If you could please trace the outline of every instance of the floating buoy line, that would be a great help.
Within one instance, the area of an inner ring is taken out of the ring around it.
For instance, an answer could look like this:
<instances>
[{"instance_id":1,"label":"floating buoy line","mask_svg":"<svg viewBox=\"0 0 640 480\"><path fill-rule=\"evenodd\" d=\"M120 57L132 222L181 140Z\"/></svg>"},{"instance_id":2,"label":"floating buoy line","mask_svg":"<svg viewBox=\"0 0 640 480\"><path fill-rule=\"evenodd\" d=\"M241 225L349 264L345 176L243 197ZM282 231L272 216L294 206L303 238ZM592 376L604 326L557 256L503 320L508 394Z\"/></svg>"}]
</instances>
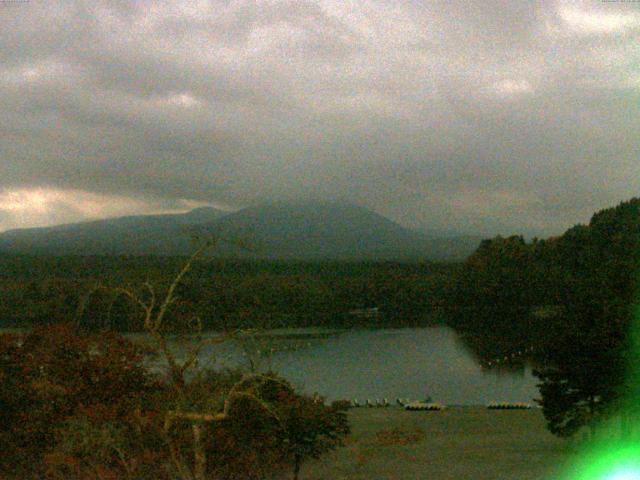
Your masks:
<instances>
[{"instance_id":1,"label":"floating buoy line","mask_svg":"<svg viewBox=\"0 0 640 480\"><path fill-rule=\"evenodd\" d=\"M405 410L414 411L440 411L445 409L445 406L438 403L415 402L411 402L403 406Z\"/></svg>"},{"instance_id":2,"label":"floating buoy line","mask_svg":"<svg viewBox=\"0 0 640 480\"><path fill-rule=\"evenodd\" d=\"M487 405L487 409L500 410L527 410L532 408L531 404L520 402L513 403L503 402L493 402Z\"/></svg>"},{"instance_id":3,"label":"floating buoy line","mask_svg":"<svg viewBox=\"0 0 640 480\"><path fill-rule=\"evenodd\" d=\"M441 404L431 402L431 397L424 401L412 401L408 399L396 398L396 404L400 407L406 410L410 410L437 411L442 410L446 407ZM377 399L373 400L368 398L364 403L360 403L358 399L353 399L350 403L352 408L358 408L362 407L373 408L384 408L392 406L391 405L386 397L381 400Z\"/></svg>"},{"instance_id":4,"label":"floating buoy line","mask_svg":"<svg viewBox=\"0 0 640 480\"><path fill-rule=\"evenodd\" d=\"M397 406L409 411L441 411L446 409L446 406L440 403L432 402L430 397L425 401L396 398L395 402ZM524 402L493 402L486 405L486 408L492 410L528 410L532 408L531 404ZM350 404L352 408L385 408L391 406L387 398L381 399L366 399L362 404L356 399L351 400Z\"/></svg>"},{"instance_id":5,"label":"floating buoy line","mask_svg":"<svg viewBox=\"0 0 640 480\"><path fill-rule=\"evenodd\" d=\"M502 365L506 365L525 356L534 352L534 348L535 347L531 346L524 349L513 352L510 354L499 357L496 357L490 360L480 362L483 366L490 367Z\"/></svg>"}]
</instances>

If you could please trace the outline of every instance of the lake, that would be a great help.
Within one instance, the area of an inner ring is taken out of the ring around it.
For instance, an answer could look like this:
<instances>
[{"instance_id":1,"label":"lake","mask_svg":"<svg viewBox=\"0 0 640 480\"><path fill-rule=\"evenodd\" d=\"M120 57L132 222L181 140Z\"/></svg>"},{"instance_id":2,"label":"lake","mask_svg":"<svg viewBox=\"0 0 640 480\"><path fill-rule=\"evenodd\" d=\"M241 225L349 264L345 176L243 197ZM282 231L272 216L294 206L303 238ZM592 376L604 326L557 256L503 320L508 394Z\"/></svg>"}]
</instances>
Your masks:
<instances>
[{"instance_id":1,"label":"lake","mask_svg":"<svg viewBox=\"0 0 640 480\"><path fill-rule=\"evenodd\" d=\"M295 329L248 336L240 343L230 342L205 348L199 356L200 365L212 368L246 366L252 361L255 368L263 371L272 368L306 393L316 392L330 399L357 399L361 401L387 398L392 402L396 398L423 399L429 395L434 401L449 405L483 405L493 401L530 402L539 396L536 386L537 381L528 366L516 371L498 371L483 369L452 329L444 327L334 331L318 329ZM178 356L185 350L173 343Z\"/></svg>"}]
</instances>

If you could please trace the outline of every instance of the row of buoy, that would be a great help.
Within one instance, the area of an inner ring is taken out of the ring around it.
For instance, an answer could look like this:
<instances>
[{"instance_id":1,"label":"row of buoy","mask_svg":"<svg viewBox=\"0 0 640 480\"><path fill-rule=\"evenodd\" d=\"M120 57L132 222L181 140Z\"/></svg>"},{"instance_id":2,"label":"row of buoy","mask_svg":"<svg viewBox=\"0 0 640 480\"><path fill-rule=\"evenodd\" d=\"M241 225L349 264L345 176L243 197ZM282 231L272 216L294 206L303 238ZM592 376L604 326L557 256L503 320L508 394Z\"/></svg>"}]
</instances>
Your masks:
<instances>
[{"instance_id":1,"label":"row of buoy","mask_svg":"<svg viewBox=\"0 0 640 480\"><path fill-rule=\"evenodd\" d=\"M527 410L532 408L530 404L522 402L511 403L499 402L494 402L487 405L487 409L504 410Z\"/></svg>"},{"instance_id":2,"label":"row of buoy","mask_svg":"<svg viewBox=\"0 0 640 480\"><path fill-rule=\"evenodd\" d=\"M374 408L386 407L390 407L391 405L387 398L383 398L382 400L378 399L373 400L367 399L364 403L360 403L357 399L352 399L350 403L353 408L365 407ZM431 403L431 397L429 397L423 401L412 401L408 399L396 398L396 404L404 409L408 404L416 403L429 404Z\"/></svg>"},{"instance_id":3,"label":"row of buoy","mask_svg":"<svg viewBox=\"0 0 640 480\"><path fill-rule=\"evenodd\" d=\"M396 398L396 404L405 410L414 411L441 411L447 407L439 403L431 401L431 397L423 401L411 401L407 399ZM531 404L523 402L517 402L513 403L505 402L492 402L486 406L487 409L498 410L527 410L532 408ZM366 407L371 408L382 408L392 406L385 397L382 401L378 399L374 400L368 399L362 404L355 398L350 402L352 408Z\"/></svg>"},{"instance_id":4,"label":"row of buoy","mask_svg":"<svg viewBox=\"0 0 640 480\"><path fill-rule=\"evenodd\" d=\"M498 365L502 364L507 363L518 358L534 351L534 347L530 346L522 350L517 351L505 356L493 359L485 362L487 366Z\"/></svg>"},{"instance_id":5,"label":"row of buoy","mask_svg":"<svg viewBox=\"0 0 640 480\"><path fill-rule=\"evenodd\" d=\"M368 399L362 404L357 399L353 399L350 403L351 403L351 407L355 408L362 407L376 408L385 407L389 407L390 403L388 402L387 398L381 399L383 400L377 399L374 400Z\"/></svg>"},{"instance_id":6,"label":"row of buoy","mask_svg":"<svg viewBox=\"0 0 640 480\"><path fill-rule=\"evenodd\" d=\"M440 411L445 409L445 406L438 403L429 403L417 401L415 402L411 402L403 406L405 410L414 411Z\"/></svg>"}]
</instances>

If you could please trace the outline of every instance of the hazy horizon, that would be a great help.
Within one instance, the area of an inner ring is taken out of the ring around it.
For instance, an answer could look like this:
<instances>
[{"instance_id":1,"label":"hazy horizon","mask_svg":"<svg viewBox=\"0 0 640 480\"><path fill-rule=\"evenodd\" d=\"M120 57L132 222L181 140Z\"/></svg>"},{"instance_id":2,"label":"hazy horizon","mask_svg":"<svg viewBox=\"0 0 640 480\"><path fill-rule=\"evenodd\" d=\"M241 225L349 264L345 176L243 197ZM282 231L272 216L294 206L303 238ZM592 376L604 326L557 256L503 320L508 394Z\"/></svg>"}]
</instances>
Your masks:
<instances>
[{"instance_id":1,"label":"hazy horizon","mask_svg":"<svg viewBox=\"0 0 640 480\"><path fill-rule=\"evenodd\" d=\"M0 234L14 230L46 228L95 222L142 216L175 215L186 214L203 209L210 208L221 212L225 215L240 212L245 209L258 208L270 205L276 205L280 206L285 205L294 208L304 205L308 206L333 204L342 206L347 205L364 208L369 211L375 213L379 213L366 207L349 202L342 202L334 200L306 199L302 201L295 200L266 202L233 209L226 206L218 206L206 205L190 208L186 210L163 210L140 213L136 213L117 215L119 214L103 217L87 218L76 221L67 222L48 225L36 225L12 228L0 230ZM432 233L437 236L475 236L475 235L457 231L442 230L431 232L418 228L406 227L405 225L399 224L401 226L417 232L421 232L427 234Z\"/></svg>"}]
</instances>

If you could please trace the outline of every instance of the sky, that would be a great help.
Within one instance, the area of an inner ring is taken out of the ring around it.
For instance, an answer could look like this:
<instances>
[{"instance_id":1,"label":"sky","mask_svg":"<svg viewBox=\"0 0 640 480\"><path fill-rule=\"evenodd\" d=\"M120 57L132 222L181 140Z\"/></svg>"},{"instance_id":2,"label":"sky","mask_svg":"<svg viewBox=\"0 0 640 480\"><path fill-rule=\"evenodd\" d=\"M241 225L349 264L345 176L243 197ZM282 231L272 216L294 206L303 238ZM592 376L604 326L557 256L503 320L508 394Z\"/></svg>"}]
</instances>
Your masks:
<instances>
[{"instance_id":1,"label":"sky","mask_svg":"<svg viewBox=\"0 0 640 480\"><path fill-rule=\"evenodd\" d=\"M290 0L88 1L0 0L0 231L130 214L183 211L206 204L229 210L267 201L328 199L361 204L406 226L430 232L555 235L576 224L587 222L593 212L640 194L640 1L482 0Z\"/></svg>"}]
</instances>

